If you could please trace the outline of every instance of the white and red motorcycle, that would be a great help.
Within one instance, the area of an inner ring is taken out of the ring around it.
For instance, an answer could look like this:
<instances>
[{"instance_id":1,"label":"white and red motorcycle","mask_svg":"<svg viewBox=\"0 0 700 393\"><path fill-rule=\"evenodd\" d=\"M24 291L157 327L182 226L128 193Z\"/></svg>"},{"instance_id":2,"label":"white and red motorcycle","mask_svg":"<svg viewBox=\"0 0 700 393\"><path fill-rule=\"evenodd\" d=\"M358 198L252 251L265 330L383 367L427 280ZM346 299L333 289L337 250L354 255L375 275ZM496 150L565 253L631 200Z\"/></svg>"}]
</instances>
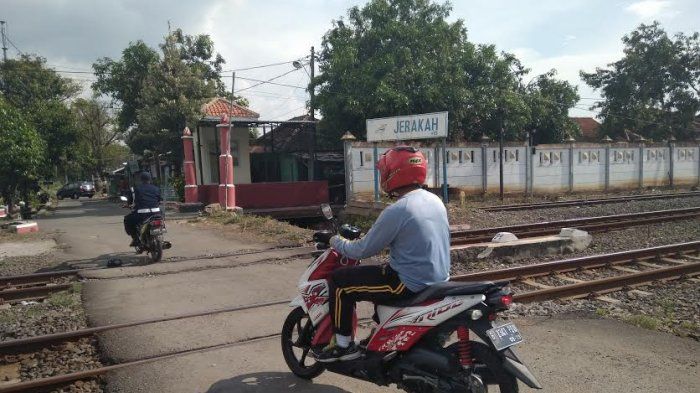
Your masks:
<instances>
[{"instance_id":1,"label":"white and red motorcycle","mask_svg":"<svg viewBox=\"0 0 700 393\"><path fill-rule=\"evenodd\" d=\"M533 388L541 389L540 384L514 352L512 346L523 340L515 324L493 325L497 313L508 308L512 301L507 282L442 283L431 286L407 300L376 305L378 328L360 346L363 355L356 360L327 363L315 362L311 351L319 350L330 342L333 332L329 313L327 277L337 268L359 265L359 261L343 257L328 245L333 232L321 231L313 235L318 249L325 249L311 264L299 280L299 295L290 304L293 309L284 322L281 339L283 356L290 370L297 376L307 379L315 378L325 370L368 381L383 386L393 383L407 392L463 392L482 393L488 391L488 385L497 385L502 393L518 392L518 379ZM349 239L357 239L361 233L358 229L344 224L339 230L340 235ZM325 204L322 208L325 216L335 224L330 207ZM474 333L481 341L472 341L470 332ZM353 317L355 332L357 328L357 316Z\"/></svg>"}]
</instances>

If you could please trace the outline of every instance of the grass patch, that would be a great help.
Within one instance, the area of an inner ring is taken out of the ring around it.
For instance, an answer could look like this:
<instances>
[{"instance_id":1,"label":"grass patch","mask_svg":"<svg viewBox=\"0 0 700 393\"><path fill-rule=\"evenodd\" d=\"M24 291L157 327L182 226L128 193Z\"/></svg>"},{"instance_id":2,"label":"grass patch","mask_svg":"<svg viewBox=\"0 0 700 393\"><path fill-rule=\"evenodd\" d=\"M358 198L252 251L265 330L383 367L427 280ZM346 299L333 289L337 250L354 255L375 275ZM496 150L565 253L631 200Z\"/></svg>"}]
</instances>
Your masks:
<instances>
[{"instance_id":1,"label":"grass patch","mask_svg":"<svg viewBox=\"0 0 700 393\"><path fill-rule=\"evenodd\" d=\"M377 217L372 215L368 216L352 215L344 215L342 218L342 222L358 227L365 233L369 230L376 220Z\"/></svg>"},{"instance_id":2,"label":"grass patch","mask_svg":"<svg viewBox=\"0 0 700 393\"><path fill-rule=\"evenodd\" d=\"M59 307L74 307L79 306L80 302L80 295L82 284L80 283L73 283L70 289L68 290L52 294L51 296L47 298L46 302L51 305Z\"/></svg>"},{"instance_id":3,"label":"grass patch","mask_svg":"<svg viewBox=\"0 0 700 393\"><path fill-rule=\"evenodd\" d=\"M649 316L645 315L632 315L624 317L625 321L639 327L651 330L658 330L659 327L662 326L662 321L654 317Z\"/></svg>"},{"instance_id":4,"label":"grass patch","mask_svg":"<svg viewBox=\"0 0 700 393\"><path fill-rule=\"evenodd\" d=\"M602 308L598 308L595 310L595 314L601 317L604 317L610 314L610 311L607 309Z\"/></svg>"},{"instance_id":5,"label":"grass patch","mask_svg":"<svg viewBox=\"0 0 700 393\"><path fill-rule=\"evenodd\" d=\"M207 219L220 224L234 226L242 231L252 233L277 242L286 243L291 243L299 245L306 243L310 238L311 231L295 226L283 221L276 220L271 217L227 212L216 212L207 218Z\"/></svg>"}]
</instances>

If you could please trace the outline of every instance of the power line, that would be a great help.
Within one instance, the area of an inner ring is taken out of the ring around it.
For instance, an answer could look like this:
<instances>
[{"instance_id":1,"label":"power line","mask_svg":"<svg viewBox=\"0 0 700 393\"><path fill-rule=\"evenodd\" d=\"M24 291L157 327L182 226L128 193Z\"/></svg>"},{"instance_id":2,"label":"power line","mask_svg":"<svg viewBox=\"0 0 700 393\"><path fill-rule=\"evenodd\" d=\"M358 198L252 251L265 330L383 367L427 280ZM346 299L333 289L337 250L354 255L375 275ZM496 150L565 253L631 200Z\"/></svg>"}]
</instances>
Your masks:
<instances>
[{"instance_id":1,"label":"power line","mask_svg":"<svg viewBox=\"0 0 700 393\"><path fill-rule=\"evenodd\" d=\"M270 80L266 80L266 81L258 79L239 77L235 78L253 82L261 82L256 85L255 86L258 86L264 84L268 84L277 86L290 87L297 89L306 90L306 87L290 85L284 84L285 83L270 82ZM285 75L291 72L296 71L297 71L295 68L294 70L287 72ZM282 76L284 75L279 75ZM272 78L275 79L277 78Z\"/></svg>"},{"instance_id":2,"label":"power line","mask_svg":"<svg viewBox=\"0 0 700 393\"><path fill-rule=\"evenodd\" d=\"M306 105L299 107L289 111L285 112L284 113L272 116L271 117L274 121L274 118L278 117L282 117L286 115L302 109L306 109Z\"/></svg>"},{"instance_id":3,"label":"power line","mask_svg":"<svg viewBox=\"0 0 700 393\"><path fill-rule=\"evenodd\" d=\"M288 64L304 59L309 56L307 56L301 58L297 60L286 61L261 65L246 67L240 68L221 71L221 73L225 73L250 70L256 69L276 66Z\"/></svg>"}]
</instances>

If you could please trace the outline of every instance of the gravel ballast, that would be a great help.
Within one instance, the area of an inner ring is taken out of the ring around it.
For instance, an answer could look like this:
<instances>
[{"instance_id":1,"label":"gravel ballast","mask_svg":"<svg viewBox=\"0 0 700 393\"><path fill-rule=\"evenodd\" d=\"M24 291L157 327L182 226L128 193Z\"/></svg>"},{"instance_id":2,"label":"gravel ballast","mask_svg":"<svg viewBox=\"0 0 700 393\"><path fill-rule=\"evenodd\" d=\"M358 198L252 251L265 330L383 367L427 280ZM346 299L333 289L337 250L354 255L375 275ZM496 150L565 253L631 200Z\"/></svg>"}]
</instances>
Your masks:
<instances>
[{"instance_id":1,"label":"gravel ballast","mask_svg":"<svg viewBox=\"0 0 700 393\"><path fill-rule=\"evenodd\" d=\"M76 282L70 290L57 293L40 302L25 302L0 310L0 341L4 341L41 335L77 330L87 327L86 317L82 307L81 294L81 285ZM101 367L95 338L85 338L78 341L59 344L26 354L0 356L0 361L11 373L0 381L0 387L4 383L26 381ZM102 392L102 388L97 380L79 381L53 392L89 393Z\"/></svg>"}]
</instances>

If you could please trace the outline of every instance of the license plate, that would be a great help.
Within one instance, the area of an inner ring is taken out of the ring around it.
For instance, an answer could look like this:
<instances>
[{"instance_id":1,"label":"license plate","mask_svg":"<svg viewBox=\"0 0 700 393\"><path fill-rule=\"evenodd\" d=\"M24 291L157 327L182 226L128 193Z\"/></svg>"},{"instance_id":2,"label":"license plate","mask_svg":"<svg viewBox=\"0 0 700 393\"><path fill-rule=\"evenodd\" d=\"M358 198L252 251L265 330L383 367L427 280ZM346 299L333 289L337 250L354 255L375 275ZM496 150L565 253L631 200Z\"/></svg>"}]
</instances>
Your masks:
<instances>
[{"instance_id":1,"label":"license plate","mask_svg":"<svg viewBox=\"0 0 700 393\"><path fill-rule=\"evenodd\" d=\"M156 235L161 235L165 233L165 230L161 229L152 229L150 232L150 234L155 236Z\"/></svg>"},{"instance_id":2,"label":"license plate","mask_svg":"<svg viewBox=\"0 0 700 393\"><path fill-rule=\"evenodd\" d=\"M523 341L523 339L517 327L512 323L507 323L507 324L490 329L486 331L487 334L494 346L497 350L501 350L517 344Z\"/></svg>"}]
</instances>

